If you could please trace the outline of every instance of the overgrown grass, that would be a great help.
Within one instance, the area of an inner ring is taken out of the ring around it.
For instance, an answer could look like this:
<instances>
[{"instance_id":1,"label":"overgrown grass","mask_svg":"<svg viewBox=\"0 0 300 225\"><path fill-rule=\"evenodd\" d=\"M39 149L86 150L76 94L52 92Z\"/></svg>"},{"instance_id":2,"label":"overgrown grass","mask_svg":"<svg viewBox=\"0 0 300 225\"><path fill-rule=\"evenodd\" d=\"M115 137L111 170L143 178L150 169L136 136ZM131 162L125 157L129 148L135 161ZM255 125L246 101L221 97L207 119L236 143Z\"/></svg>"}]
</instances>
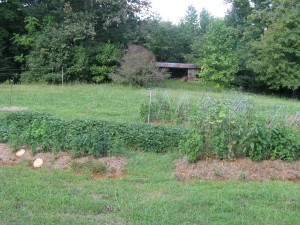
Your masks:
<instances>
[{"instance_id":1,"label":"overgrown grass","mask_svg":"<svg viewBox=\"0 0 300 225\"><path fill-rule=\"evenodd\" d=\"M63 171L33 170L25 166L9 167L0 167L0 224L174 224L291 224L300 224L300 183L283 182L277 181L257 183L253 182L213 182L193 181L181 182L177 180L174 174L173 162L178 156L173 153L161 154L127 151L125 154L128 160L126 171L126 177L119 179L94 180L88 175L75 175L70 171ZM169 81L156 87L146 88L128 87L110 84L104 85L72 85L62 88L58 86L34 85L14 85L11 90L9 85L0 85L0 107L14 105L28 108L33 111L46 112L66 119L73 118L93 118L118 121L133 122L140 122L139 111L141 103L148 99L150 90L154 91L166 91L173 96L190 95L195 102L207 93L220 99L241 98L246 95L252 98L254 103L260 106L272 116L282 104L287 112L293 115L299 111L300 105L298 100L248 94L233 91L215 92L209 88L205 89L202 85Z\"/></svg>"},{"instance_id":2,"label":"overgrown grass","mask_svg":"<svg viewBox=\"0 0 300 225\"><path fill-rule=\"evenodd\" d=\"M61 171L33 170L24 166L0 168L0 212L1 224L147 224L263 224L299 224L300 198L300 183L282 182L277 181L260 183L240 182L211 182L195 181L181 182L177 181L171 169L174 156L169 154L159 155L152 153L134 153L128 154L127 176L120 179L110 180L106 179L100 180L94 180L86 175L74 175L69 171Z\"/></svg>"}]
</instances>

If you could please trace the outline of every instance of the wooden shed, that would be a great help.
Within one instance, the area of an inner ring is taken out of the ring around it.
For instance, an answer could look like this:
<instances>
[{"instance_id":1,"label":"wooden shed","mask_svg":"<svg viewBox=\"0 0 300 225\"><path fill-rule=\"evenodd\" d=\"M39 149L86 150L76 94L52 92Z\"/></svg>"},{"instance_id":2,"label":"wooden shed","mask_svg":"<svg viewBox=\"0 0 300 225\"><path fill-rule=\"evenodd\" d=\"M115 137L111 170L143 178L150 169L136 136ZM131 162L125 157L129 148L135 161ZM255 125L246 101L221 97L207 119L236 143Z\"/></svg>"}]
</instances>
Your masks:
<instances>
[{"instance_id":1,"label":"wooden shed","mask_svg":"<svg viewBox=\"0 0 300 225\"><path fill-rule=\"evenodd\" d=\"M157 67L162 68L168 69L172 76L172 78L179 78L188 77L186 78L191 79L195 78L200 69L197 65L185 63L179 63L161 62L157 62L156 65Z\"/></svg>"}]
</instances>

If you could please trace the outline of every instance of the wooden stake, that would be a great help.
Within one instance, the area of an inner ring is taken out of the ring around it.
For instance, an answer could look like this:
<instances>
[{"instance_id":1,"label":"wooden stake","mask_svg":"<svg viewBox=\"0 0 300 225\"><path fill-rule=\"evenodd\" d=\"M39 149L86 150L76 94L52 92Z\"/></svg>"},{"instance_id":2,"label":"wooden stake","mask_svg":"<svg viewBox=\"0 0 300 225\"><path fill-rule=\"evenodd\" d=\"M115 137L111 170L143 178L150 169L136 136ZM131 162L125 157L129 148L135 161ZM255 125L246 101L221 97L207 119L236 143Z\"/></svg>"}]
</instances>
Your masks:
<instances>
[{"instance_id":1,"label":"wooden stake","mask_svg":"<svg viewBox=\"0 0 300 225\"><path fill-rule=\"evenodd\" d=\"M151 114L150 110L151 112L151 107L152 95L152 91L150 90L149 102L148 115L148 124L150 124L150 112Z\"/></svg>"},{"instance_id":2,"label":"wooden stake","mask_svg":"<svg viewBox=\"0 0 300 225\"><path fill-rule=\"evenodd\" d=\"M64 71L62 66L62 87L63 89L64 81Z\"/></svg>"}]
</instances>

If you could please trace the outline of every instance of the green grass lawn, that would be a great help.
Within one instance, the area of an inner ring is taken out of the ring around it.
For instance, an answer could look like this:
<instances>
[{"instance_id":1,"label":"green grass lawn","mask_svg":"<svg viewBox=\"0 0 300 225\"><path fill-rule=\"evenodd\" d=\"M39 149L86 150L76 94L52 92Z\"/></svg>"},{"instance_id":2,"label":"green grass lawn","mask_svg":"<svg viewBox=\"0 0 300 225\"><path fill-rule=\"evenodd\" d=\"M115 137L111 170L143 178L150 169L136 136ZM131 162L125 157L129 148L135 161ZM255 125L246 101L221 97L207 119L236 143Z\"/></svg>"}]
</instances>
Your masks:
<instances>
[{"instance_id":1,"label":"green grass lawn","mask_svg":"<svg viewBox=\"0 0 300 225\"><path fill-rule=\"evenodd\" d=\"M44 169L34 170L23 165L15 167L0 167L0 224L250 224L276 224L280 225L300 224L300 183L275 181L267 182L215 182L193 181L179 182L174 175L173 160L179 157L175 153L161 154L128 151L125 155L127 159L126 176L119 179L110 179L94 180L87 174L75 175L70 171L48 170ZM13 85L12 90L10 85L0 85L0 106L15 106L26 107L30 110L45 112L67 119L72 118L95 118L131 122L139 122L139 111L141 103L148 100L150 90L154 92L165 91L174 96L188 95L195 101L205 94L221 99L250 97L266 114L274 115L280 106L284 106L283 111L288 114L296 114L300 109L300 104L297 100L250 94L233 91L214 92L211 88L196 84L173 82L164 83L154 87L142 88L110 84L102 85L68 85L63 88L59 86L41 85Z\"/></svg>"},{"instance_id":2,"label":"green grass lawn","mask_svg":"<svg viewBox=\"0 0 300 225\"><path fill-rule=\"evenodd\" d=\"M297 100L243 93L229 90L220 92L214 92L212 88L203 84L180 82L182 81L168 81L168 82L144 88L111 84L97 85L85 85L83 84L62 86L46 85L14 85L12 86L4 84L0 85L0 107L7 106L15 106L26 107L30 110L49 113L64 118L93 118L131 122L140 122L139 113L141 102L148 102L150 90L154 96L157 93L163 93L171 96L179 101L183 96L187 96L192 101L199 101L204 95L209 96L223 100L250 98L261 109L261 113L267 114L271 118L282 105L280 113L288 115L294 115L300 111L300 104Z\"/></svg>"},{"instance_id":3,"label":"green grass lawn","mask_svg":"<svg viewBox=\"0 0 300 225\"><path fill-rule=\"evenodd\" d=\"M0 106L7 106L11 105L16 106L26 107L30 110L50 113L65 118L96 118L111 119L123 121L135 121L139 119L139 110L140 104L147 95L147 91L133 87L127 87L116 85L80 85L64 86L64 88L58 86L42 85L14 85L11 93L11 87L8 85L0 85Z\"/></svg>"},{"instance_id":4,"label":"green grass lawn","mask_svg":"<svg viewBox=\"0 0 300 225\"><path fill-rule=\"evenodd\" d=\"M193 181L181 182L176 179L172 171L172 163L174 156L170 154L160 155L152 153L132 153L128 155L127 176L120 179L112 179L94 180L87 175L75 175L68 171L33 170L24 166L0 168L0 224L250 224L300 224L300 183L282 182L277 181L257 183L253 182L213 182Z\"/></svg>"}]
</instances>

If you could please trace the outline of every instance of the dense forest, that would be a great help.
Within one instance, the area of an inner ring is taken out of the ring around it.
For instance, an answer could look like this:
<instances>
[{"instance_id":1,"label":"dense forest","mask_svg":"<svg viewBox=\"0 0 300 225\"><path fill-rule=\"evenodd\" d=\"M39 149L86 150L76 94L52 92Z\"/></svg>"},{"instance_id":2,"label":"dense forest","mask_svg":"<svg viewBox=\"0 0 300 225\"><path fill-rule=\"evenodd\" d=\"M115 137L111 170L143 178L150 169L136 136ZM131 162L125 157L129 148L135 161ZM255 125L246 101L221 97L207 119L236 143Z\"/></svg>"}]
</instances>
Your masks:
<instances>
[{"instance_id":1,"label":"dense forest","mask_svg":"<svg viewBox=\"0 0 300 225\"><path fill-rule=\"evenodd\" d=\"M130 46L138 46L148 54L140 55L153 59L152 53L157 61L172 62L187 62L197 64L201 69L199 76L202 80L212 81L221 86L232 86L254 91L277 92L299 97L300 88L300 0L227 0L232 6L223 19L215 18L205 9L199 12L193 6L189 6L185 15L178 24L162 21L158 15L151 13L151 1L145 0L0 0L0 81L12 80L25 83L37 82L58 83L62 81L62 74L64 74L64 82L93 82L98 83L111 81L112 75L118 72L132 58L128 57ZM142 70L142 65L137 70Z\"/></svg>"}]
</instances>

